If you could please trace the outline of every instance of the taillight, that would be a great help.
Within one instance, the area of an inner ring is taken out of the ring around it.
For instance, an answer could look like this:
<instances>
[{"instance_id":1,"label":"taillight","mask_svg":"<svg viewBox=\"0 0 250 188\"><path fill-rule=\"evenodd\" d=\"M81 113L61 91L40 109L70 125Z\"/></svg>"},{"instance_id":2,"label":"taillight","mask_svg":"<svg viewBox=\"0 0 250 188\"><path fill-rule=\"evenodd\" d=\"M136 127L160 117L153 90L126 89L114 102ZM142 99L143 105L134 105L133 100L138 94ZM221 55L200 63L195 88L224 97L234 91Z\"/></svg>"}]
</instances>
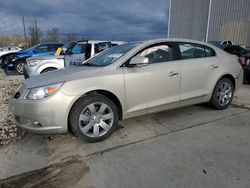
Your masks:
<instances>
[{"instance_id":1,"label":"taillight","mask_svg":"<svg viewBox=\"0 0 250 188\"><path fill-rule=\"evenodd\" d=\"M242 59L238 58L238 62L243 68L243 63Z\"/></svg>"}]
</instances>

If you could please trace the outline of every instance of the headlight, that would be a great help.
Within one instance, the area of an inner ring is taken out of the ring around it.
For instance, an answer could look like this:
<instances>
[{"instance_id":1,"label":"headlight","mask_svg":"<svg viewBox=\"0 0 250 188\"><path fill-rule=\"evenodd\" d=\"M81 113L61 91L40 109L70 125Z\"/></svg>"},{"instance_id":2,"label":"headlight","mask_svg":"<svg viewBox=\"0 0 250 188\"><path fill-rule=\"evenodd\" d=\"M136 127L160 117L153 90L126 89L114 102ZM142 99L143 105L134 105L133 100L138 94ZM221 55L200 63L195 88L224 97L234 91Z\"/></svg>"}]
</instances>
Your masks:
<instances>
[{"instance_id":1,"label":"headlight","mask_svg":"<svg viewBox=\"0 0 250 188\"><path fill-rule=\"evenodd\" d=\"M28 60L27 63L28 66L34 66L38 64L43 60L41 59L37 59L33 60Z\"/></svg>"},{"instance_id":2,"label":"headlight","mask_svg":"<svg viewBox=\"0 0 250 188\"><path fill-rule=\"evenodd\" d=\"M54 84L50 85L37 88L33 88L29 89L29 90L26 95L25 98L26 99L32 100L41 99L49 96L55 93L56 93L63 83L56 83L58 84Z\"/></svg>"},{"instance_id":3,"label":"headlight","mask_svg":"<svg viewBox=\"0 0 250 188\"><path fill-rule=\"evenodd\" d=\"M16 58L14 58L11 60L13 62L18 59Z\"/></svg>"}]
</instances>

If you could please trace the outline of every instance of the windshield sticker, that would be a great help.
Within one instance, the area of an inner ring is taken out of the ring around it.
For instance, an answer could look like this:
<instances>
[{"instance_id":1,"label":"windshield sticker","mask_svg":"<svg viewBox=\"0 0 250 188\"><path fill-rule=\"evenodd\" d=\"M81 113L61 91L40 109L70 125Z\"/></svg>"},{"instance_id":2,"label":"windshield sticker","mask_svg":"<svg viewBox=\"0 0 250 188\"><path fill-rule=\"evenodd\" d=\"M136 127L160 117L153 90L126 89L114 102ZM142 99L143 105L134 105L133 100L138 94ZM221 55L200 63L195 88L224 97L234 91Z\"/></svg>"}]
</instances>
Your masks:
<instances>
[{"instance_id":1,"label":"windshield sticker","mask_svg":"<svg viewBox=\"0 0 250 188\"><path fill-rule=\"evenodd\" d=\"M118 58L122 56L124 54L111 54L106 57L114 58Z\"/></svg>"}]
</instances>

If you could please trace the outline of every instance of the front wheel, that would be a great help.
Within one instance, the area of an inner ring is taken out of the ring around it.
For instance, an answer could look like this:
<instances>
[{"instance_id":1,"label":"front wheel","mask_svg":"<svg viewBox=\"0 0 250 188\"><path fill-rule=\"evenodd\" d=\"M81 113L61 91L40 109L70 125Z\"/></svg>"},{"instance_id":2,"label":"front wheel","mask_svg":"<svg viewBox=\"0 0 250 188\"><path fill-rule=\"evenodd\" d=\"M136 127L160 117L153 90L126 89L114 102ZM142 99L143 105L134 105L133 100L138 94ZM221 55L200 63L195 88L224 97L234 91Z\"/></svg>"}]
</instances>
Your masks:
<instances>
[{"instance_id":1,"label":"front wheel","mask_svg":"<svg viewBox=\"0 0 250 188\"><path fill-rule=\"evenodd\" d=\"M92 94L81 97L72 108L69 118L69 122L72 130L77 136L89 142L97 142L103 140L111 135L114 131L118 124L118 110L115 104L108 98L102 95L98 94Z\"/></svg>"},{"instance_id":2,"label":"front wheel","mask_svg":"<svg viewBox=\"0 0 250 188\"><path fill-rule=\"evenodd\" d=\"M19 74L23 74L23 68L25 64L25 62L21 61L19 62L17 62L15 66L15 72Z\"/></svg>"},{"instance_id":3,"label":"front wheel","mask_svg":"<svg viewBox=\"0 0 250 188\"><path fill-rule=\"evenodd\" d=\"M220 110L226 109L231 103L233 99L234 93L234 86L231 80L230 80L226 78L221 78L223 79L219 80L214 89L210 103L212 106L213 107Z\"/></svg>"}]
</instances>

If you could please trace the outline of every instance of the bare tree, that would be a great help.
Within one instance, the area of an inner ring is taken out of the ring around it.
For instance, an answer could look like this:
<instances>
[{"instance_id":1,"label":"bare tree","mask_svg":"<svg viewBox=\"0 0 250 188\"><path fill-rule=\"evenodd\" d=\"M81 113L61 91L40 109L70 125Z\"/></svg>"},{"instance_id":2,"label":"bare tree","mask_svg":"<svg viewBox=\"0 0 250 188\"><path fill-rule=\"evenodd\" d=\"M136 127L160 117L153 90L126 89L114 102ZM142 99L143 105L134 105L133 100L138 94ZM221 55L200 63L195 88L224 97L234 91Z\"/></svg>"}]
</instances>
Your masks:
<instances>
[{"instance_id":1,"label":"bare tree","mask_svg":"<svg viewBox=\"0 0 250 188\"><path fill-rule=\"evenodd\" d=\"M42 37L43 33L41 29L37 27L36 22L34 22L34 23L30 25L28 29L28 33L30 38L30 45L34 45L40 42Z\"/></svg>"},{"instance_id":2,"label":"bare tree","mask_svg":"<svg viewBox=\"0 0 250 188\"><path fill-rule=\"evenodd\" d=\"M66 34L65 34L63 39L65 39L63 40L67 42L74 41L78 40L78 38L76 34L74 33L68 33Z\"/></svg>"},{"instance_id":3,"label":"bare tree","mask_svg":"<svg viewBox=\"0 0 250 188\"><path fill-rule=\"evenodd\" d=\"M10 42L10 38L7 36L0 34L0 47L8 46Z\"/></svg>"},{"instance_id":4,"label":"bare tree","mask_svg":"<svg viewBox=\"0 0 250 188\"><path fill-rule=\"evenodd\" d=\"M59 42L60 39L58 38L60 37L59 33L59 29L56 27L51 28L53 29L48 29L47 32L47 38L44 40L54 42Z\"/></svg>"},{"instance_id":5,"label":"bare tree","mask_svg":"<svg viewBox=\"0 0 250 188\"><path fill-rule=\"evenodd\" d=\"M8 38L10 38L10 43L11 45L15 45L23 47L26 47L25 38L23 36L19 35L15 35Z\"/></svg>"}]
</instances>

